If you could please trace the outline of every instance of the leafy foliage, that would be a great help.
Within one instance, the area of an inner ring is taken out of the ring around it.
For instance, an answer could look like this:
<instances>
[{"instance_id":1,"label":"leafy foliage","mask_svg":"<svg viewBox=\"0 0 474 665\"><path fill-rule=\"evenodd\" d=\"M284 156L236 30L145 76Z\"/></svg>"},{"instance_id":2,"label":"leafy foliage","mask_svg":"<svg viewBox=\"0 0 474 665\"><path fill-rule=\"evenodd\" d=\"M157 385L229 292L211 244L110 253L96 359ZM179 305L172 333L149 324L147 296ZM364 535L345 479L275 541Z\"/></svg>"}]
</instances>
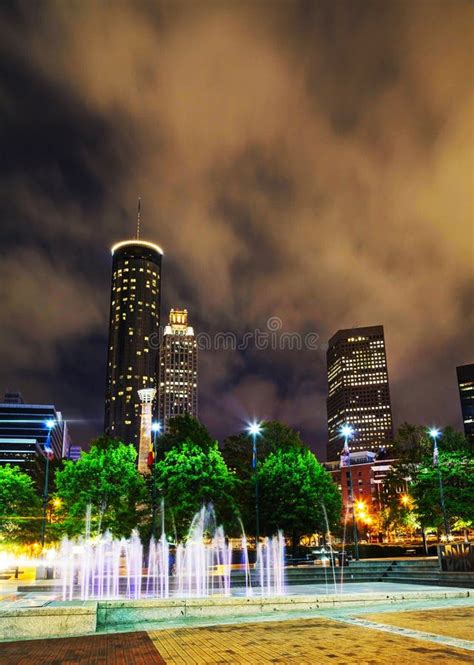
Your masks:
<instances>
[{"instance_id":1,"label":"leafy foliage","mask_svg":"<svg viewBox=\"0 0 474 665\"><path fill-rule=\"evenodd\" d=\"M418 463L426 455L431 451L432 443L429 437L427 428L417 425L413 425L406 422L399 427L394 442L395 451L395 456L407 464L414 463Z\"/></svg>"},{"instance_id":2,"label":"leafy foliage","mask_svg":"<svg viewBox=\"0 0 474 665\"><path fill-rule=\"evenodd\" d=\"M0 541L24 543L35 541L39 536L41 525L41 502L36 490L34 483L30 476L23 472L18 468L8 464L0 467Z\"/></svg>"},{"instance_id":3,"label":"leafy foliage","mask_svg":"<svg viewBox=\"0 0 474 665\"><path fill-rule=\"evenodd\" d=\"M385 529L397 535L401 532L412 532L418 528L431 529L440 527L443 521L440 503L438 468L433 466L433 441L429 436L427 428L404 423L400 428L395 439L396 453L400 458L400 463L388 473L384 486L383 507L382 516ZM465 497L466 490L469 494L466 471L472 463L472 449L464 435L450 427L446 427L438 440L440 466L445 492L446 507L453 526L457 524L459 528L466 526L465 514L469 512L469 499ZM401 500L401 496L407 489L416 501L406 505Z\"/></svg>"},{"instance_id":4,"label":"leafy foliage","mask_svg":"<svg viewBox=\"0 0 474 665\"><path fill-rule=\"evenodd\" d=\"M210 446L207 450L191 440L187 440L165 453L164 459L157 462L155 473L157 488L165 503L165 510L171 511L177 535L180 539L186 535L193 517L203 504L213 503L218 523L223 523L229 531L235 526L236 510L234 495L236 483L235 476L228 469L216 443Z\"/></svg>"},{"instance_id":5,"label":"leafy foliage","mask_svg":"<svg viewBox=\"0 0 474 665\"><path fill-rule=\"evenodd\" d=\"M184 414L175 417L169 420L167 431L159 437L157 448L158 458L163 459L167 452L175 448L179 448L185 441L189 441L206 451L212 448L215 443L206 427L200 423L197 419L188 414Z\"/></svg>"},{"instance_id":6,"label":"leafy foliage","mask_svg":"<svg viewBox=\"0 0 474 665\"><path fill-rule=\"evenodd\" d=\"M228 466L236 475L240 481L239 490L239 501L240 513L246 532L254 534L255 526L255 473L252 466L253 448L251 435L246 432L228 437L222 443L222 455ZM263 464L270 454L280 451L296 450L301 451L305 448L298 434L288 426L277 421L269 421L262 423L261 433L257 438L257 455L258 465Z\"/></svg>"},{"instance_id":7,"label":"leafy foliage","mask_svg":"<svg viewBox=\"0 0 474 665\"><path fill-rule=\"evenodd\" d=\"M413 481L411 491L415 500L421 524L425 527L441 527L443 519L440 501L439 474L440 472L443 486L446 511L450 523L459 522L465 526L474 526L474 458L472 454L463 450L451 450L445 451L440 449L438 461L438 466L433 466L431 455L424 458Z\"/></svg>"},{"instance_id":8,"label":"leafy foliage","mask_svg":"<svg viewBox=\"0 0 474 665\"><path fill-rule=\"evenodd\" d=\"M341 496L329 473L320 464L309 450L292 447L285 450L278 450L270 454L259 470L261 518L265 533L270 534L274 533L279 529L292 538L295 548L301 535L317 531L325 533L327 529L325 519L323 505L326 510L330 529L338 523L341 509Z\"/></svg>"},{"instance_id":9,"label":"leafy foliage","mask_svg":"<svg viewBox=\"0 0 474 665\"><path fill-rule=\"evenodd\" d=\"M136 451L133 445L126 445L114 439L102 437L91 445L90 451L82 454L78 462L66 461L63 470L56 473L57 496L63 500L62 515L64 519L64 529L68 535L74 535L84 530L84 522L87 506L91 504L93 525L98 532L109 529L115 536L128 536L138 521L137 506L144 497L145 482L136 467Z\"/></svg>"},{"instance_id":10,"label":"leafy foliage","mask_svg":"<svg viewBox=\"0 0 474 665\"><path fill-rule=\"evenodd\" d=\"M301 450L304 446L298 434L288 426L277 421L262 422L262 431L257 440L257 455L259 463L263 462L270 454L279 450ZM222 454L229 467L234 470L240 479L247 480L253 475L252 466L252 437L247 432L225 438L222 445Z\"/></svg>"}]
</instances>

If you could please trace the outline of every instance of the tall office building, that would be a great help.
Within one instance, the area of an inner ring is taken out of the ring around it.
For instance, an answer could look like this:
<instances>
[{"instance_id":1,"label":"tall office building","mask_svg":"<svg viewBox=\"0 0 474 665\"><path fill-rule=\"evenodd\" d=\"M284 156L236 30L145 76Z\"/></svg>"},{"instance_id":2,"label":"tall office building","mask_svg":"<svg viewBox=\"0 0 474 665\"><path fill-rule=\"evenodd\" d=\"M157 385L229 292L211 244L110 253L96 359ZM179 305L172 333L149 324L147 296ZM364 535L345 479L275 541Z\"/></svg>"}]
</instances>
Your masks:
<instances>
[{"instance_id":1,"label":"tall office building","mask_svg":"<svg viewBox=\"0 0 474 665\"><path fill-rule=\"evenodd\" d=\"M137 239L120 242L112 247L113 258L106 393L105 402L105 434L139 447L141 404L138 391L147 388L156 388L156 366L160 318L161 273L162 251L156 244Z\"/></svg>"},{"instance_id":2,"label":"tall office building","mask_svg":"<svg viewBox=\"0 0 474 665\"><path fill-rule=\"evenodd\" d=\"M44 469L44 448L48 435L48 429L45 423L50 420L54 422L54 426L51 430L51 446L56 460L67 456L67 452L71 445L67 424L63 419L60 411L56 411L55 405L25 404L21 393L8 392L0 404L0 465L10 464L16 466L38 479L42 476Z\"/></svg>"},{"instance_id":3,"label":"tall office building","mask_svg":"<svg viewBox=\"0 0 474 665\"><path fill-rule=\"evenodd\" d=\"M471 364L457 367L457 377L460 396L462 415L465 435L469 442L474 446L474 364Z\"/></svg>"},{"instance_id":4,"label":"tall office building","mask_svg":"<svg viewBox=\"0 0 474 665\"><path fill-rule=\"evenodd\" d=\"M175 416L187 413L195 417L198 416L197 356L197 345L193 328L188 325L188 315L187 310L177 310L171 309L169 318L169 322L165 329L160 350L159 373L159 418L165 428L169 419Z\"/></svg>"},{"instance_id":5,"label":"tall office building","mask_svg":"<svg viewBox=\"0 0 474 665\"><path fill-rule=\"evenodd\" d=\"M393 427L383 326L373 326L338 331L329 341L327 356L328 386L327 411L328 415L328 440L327 457L329 461L338 459L343 447L343 442L340 432L341 425L348 423L354 428L354 436L350 443L351 452L370 451L377 452L382 445L390 449L393 436Z\"/></svg>"}]
</instances>

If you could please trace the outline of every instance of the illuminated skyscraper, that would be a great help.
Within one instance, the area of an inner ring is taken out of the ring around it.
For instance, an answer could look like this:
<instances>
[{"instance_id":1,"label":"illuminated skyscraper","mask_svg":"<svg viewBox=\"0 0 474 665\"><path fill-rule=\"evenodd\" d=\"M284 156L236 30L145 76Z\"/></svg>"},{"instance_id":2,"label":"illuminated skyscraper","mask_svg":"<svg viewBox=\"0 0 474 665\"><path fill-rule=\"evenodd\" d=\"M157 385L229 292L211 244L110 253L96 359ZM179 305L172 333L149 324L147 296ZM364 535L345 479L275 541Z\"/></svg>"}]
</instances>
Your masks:
<instances>
[{"instance_id":1,"label":"illuminated skyscraper","mask_svg":"<svg viewBox=\"0 0 474 665\"><path fill-rule=\"evenodd\" d=\"M474 445L474 364L471 364L457 367L457 375L460 397L463 422L465 435L472 445Z\"/></svg>"},{"instance_id":2,"label":"illuminated skyscraper","mask_svg":"<svg viewBox=\"0 0 474 665\"><path fill-rule=\"evenodd\" d=\"M327 356L328 386L327 411L328 415L328 441L327 456L329 461L337 460L344 444L339 430L343 424L349 423L355 431L350 446L352 452L366 450L377 452L382 445L390 449L393 433L392 415L383 326L372 326L338 331L329 341Z\"/></svg>"},{"instance_id":3,"label":"illuminated skyscraper","mask_svg":"<svg viewBox=\"0 0 474 665\"><path fill-rule=\"evenodd\" d=\"M197 346L193 328L188 326L187 310L172 310L170 312L169 323L165 329L160 351L159 374L159 418L165 428L169 419L175 416L187 413L195 417L198 415L197 360Z\"/></svg>"},{"instance_id":4,"label":"illuminated skyscraper","mask_svg":"<svg viewBox=\"0 0 474 665\"><path fill-rule=\"evenodd\" d=\"M160 318L161 272L162 250L155 244L140 240L131 240L117 243L112 249L113 260L106 392L105 405L105 434L135 445L138 451L140 432L141 404L138 391L145 388L156 388L156 366Z\"/></svg>"}]
</instances>

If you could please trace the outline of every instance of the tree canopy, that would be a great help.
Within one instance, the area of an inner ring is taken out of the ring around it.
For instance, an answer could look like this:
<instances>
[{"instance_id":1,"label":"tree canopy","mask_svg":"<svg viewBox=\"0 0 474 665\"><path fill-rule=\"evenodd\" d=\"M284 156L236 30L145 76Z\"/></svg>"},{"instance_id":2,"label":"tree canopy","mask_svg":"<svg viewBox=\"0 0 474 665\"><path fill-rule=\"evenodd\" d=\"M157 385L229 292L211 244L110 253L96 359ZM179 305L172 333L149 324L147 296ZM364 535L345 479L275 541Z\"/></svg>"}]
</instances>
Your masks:
<instances>
[{"instance_id":1,"label":"tree canopy","mask_svg":"<svg viewBox=\"0 0 474 665\"><path fill-rule=\"evenodd\" d=\"M84 522L87 506L91 505L93 527L99 531L109 530L116 536L128 536L138 521L137 506L144 497L145 485L144 479L138 472L135 461L137 454L133 445L126 445L114 439L102 437L93 443L89 452L82 455L76 462L66 460L63 470L56 472L57 495L63 502L61 511L64 518L64 527L67 535L74 535L84 530Z\"/></svg>"},{"instance_id":2,"label":"tree canopy","mask_svg":"<svg viewBox=\"0 0 474 665\"><path fill-rule=\"evenodd\" d=\"M34 482L31 477L18 468L8 464L0 467L0 541L16 542L21 543L37 540L40 530L41 501L36 491Z\"/></svg>"},{"instance_id":3,"label":"tree canopy","mask_svg":"<svg viewBox=\"0 0 474 665\"><path fill-rule=\"evenodd\" d=\"M213 447L215 443L206 427L195 418L188 414L183 414L170 419L168 423L167 431L160 436L157 441L157 455L158 459L163 459L167 452L174 448L178 448L186 441L191 442L206 451Z\"/></svg>"},{"instance_id":4,"label":"tree canopy","mask_svg":"<svg viewBox=\"0 0 474 665\"><path fill-rule=\"evenodd\" d=\"M212 503L215 509L217 521L223 524L230 530L234 528L237 512L234 496L236 481L234 474L228 469L216 443L212 444L207 450L191 440L186 440L166 453L163 459L158 461L155 473L157 488L165 503L165 510L169 520L170 514L179 539L186 535L194 515L204 504Z\"/></svg>"},{"instance_id":5,"label":"tree canopy","mask_svg":"<svg viewBox=\"0 0 474 665\"><path fill-rule=\"evenodd\" d=\"M427 428L425 427L404 422L399 428L394 440L394 448L395 456L405 463L418 463L424 455L429 454L432 446L432 443L429 437Z\"/></svg>"},{"instance_id":6,"label":"tree canopy","mask_svg":"<svg viewBox=\"0 0 474 665\"><path fill-rule=\"evenodd\" d=\"M269 535L280 529L293 540L294 546L298 543L301 535L317 531L325 533L327 529L323 506L325 507L330 529L339 522L341 507L341 495L329 474L308 449L291 447L285 450L281 449L271 453L261 466L259 472L261 520L264 531Z\"/></svg>"},{"instance_id":7,"label":"tree canopy","mask_svg":"<svg viewBox=\"0 0 474 665\"><path fill-rule=\"evenodd\" d=\"M228 437L223 441L221 450L224 460L240 481L238 499L240 513L246 532L254 534L255 526L255 471L252 465L253 453L253 442L252 437L247 431ZM261 434L257 436L257 456L258 466L262 465L270 454L279 451L295 450L299 451L305 449L298 433L293 430L288 426L278 421L264 421L261 427Z\"/></svg>"},{"instance_id":8,"label":"tree canopy","mask_svg":"<svg viewBox=\"0 0 474 665\"><path fill-rule=\"evenodd\" d=\"M458 522L467 527L474 525L474 456L465 450L444 450L440 448L438 459L438 466L434 466L432 456L426 456L421 463L411 486L411 492L416 503L417 512L421 523L424 527L441 527L443 522L440 498L439 472L442 480L447 518L452 527Z\"/></svg>"},{"instance_id":9,"label":"tree canopy","mask_svg":"<svg viewBox=\"0 0 474 665\"><path fill-rule=\"evenodd\" d=\"M261 434L257 438L257 458L260 465L271 453L281 450L288 450L292 449L299 450L303 449L304 445L300 438L299 434L286 425L277 421L267 421L262 424ZM252 436L246 432L228 437L223 441L221 450L224 458L229 468L233 469L241 480L247 480L253 475L252 462Z\"/></svg>"}]
</instances>

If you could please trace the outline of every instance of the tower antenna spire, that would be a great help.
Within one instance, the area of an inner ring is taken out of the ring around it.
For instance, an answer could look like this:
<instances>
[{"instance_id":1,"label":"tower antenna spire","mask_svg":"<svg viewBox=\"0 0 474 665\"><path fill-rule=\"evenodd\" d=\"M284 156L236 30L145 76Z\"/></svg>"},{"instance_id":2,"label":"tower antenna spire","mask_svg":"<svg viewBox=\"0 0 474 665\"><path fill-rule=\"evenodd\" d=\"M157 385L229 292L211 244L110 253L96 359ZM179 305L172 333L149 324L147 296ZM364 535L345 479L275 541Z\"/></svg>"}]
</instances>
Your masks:
<instances>
[{"instance_id":1,"label":"tower antenna spire","mask_svg":"<svg viewBox=\"0 0 474 665\"><path fill-rule=\"evenodd\" d=\"M139 240L140 232L140 228L141 208L141 197L139 197L138 200L137 219L137 223L136 240Z\"/></svg>"}]
</instances>

